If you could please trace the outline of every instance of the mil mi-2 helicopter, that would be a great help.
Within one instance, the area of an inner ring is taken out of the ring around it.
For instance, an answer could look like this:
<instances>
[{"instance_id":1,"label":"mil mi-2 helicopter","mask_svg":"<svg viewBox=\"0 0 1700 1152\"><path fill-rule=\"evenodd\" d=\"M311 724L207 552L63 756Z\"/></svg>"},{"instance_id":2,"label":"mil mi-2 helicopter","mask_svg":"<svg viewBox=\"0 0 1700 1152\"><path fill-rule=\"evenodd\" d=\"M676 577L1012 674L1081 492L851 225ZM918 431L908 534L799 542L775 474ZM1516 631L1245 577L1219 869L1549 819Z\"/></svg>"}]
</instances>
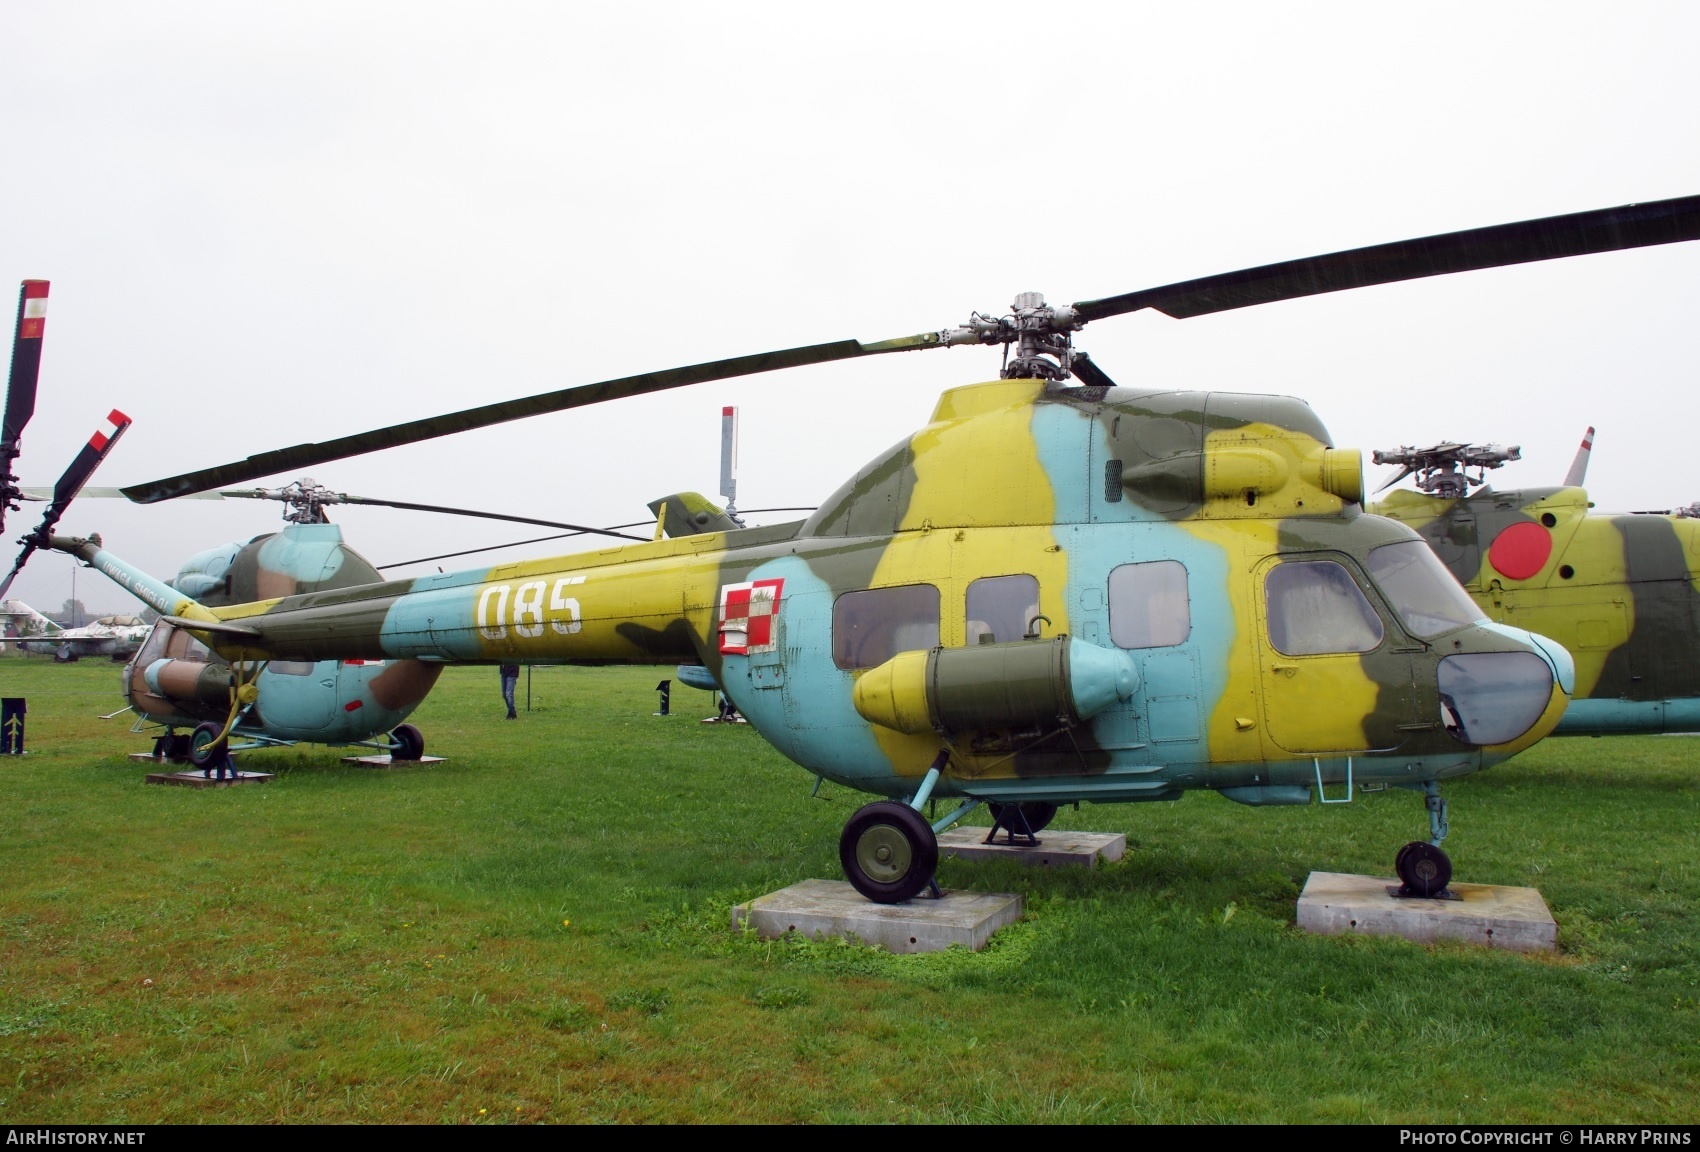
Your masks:
<instances>
[{"instance_id":1,"label":"mil mi-2 helicopter","mask_svg":"<svg viewBox=\"0 0 1700 1152\"><path fill-rule=\"evenodd\" d=\"M856 811L840 836L840 859L854 887L876 902L900 902L921 893L937 868L936 833L982 802L1003 805L997 819L1037 832L1061 802L1156 800L1207 787L1246 804L1305 803L1328 787L1396 784L1425 792L1432 838L1405 845L1394 862L1407 893L1433 895L1451 880L1440 781L1497 764L1554 729L1574 684L1573 663L1557 643L1487 620L1412 528L1362 512L1362 456L1335 447L1305 402L1287 397L1119 388L1071 342L1085 323L1150 307L1176 318L1449 272L1700 238L1700 196L1455 233L1315 257L1060 307L1023 293L1009 315L867 345L850 339L606 381L282 450L124 490L144 503L539 413L787 367L963 344L1002 345L1001 379L945 392L929 425L880 455L800 523L697 533L595 552L212 609L129 570L88 541L59 538L55 545L126 581L170 620L233 660L363 658L490 662L517 657L577 663L703 663L751 723L783 753L817 775L885 797ZM931 824L920 814L934 796L961 802Z\"/></svg>"},{"instance_id":2,"label":"mil mi-2 helicopter","mask_svg":"<svg viewBox=\"0 0 1700 1152\"><path fill-rule=\"evenodd\" d=\"M301 742L367 745L388 751L395 760L418 759L423 753L423 736L405 721L440 674L440 665L378 660L277 661L243 672L247 682L238 694L237 672L193 637L164 622L151 626L134 616L105 617L82 629L63 630L18 601L8 601L0 615L14 620L22 636L1 641L69 660L92 654L130 661L124 676L124 695L137 716L136 732L160 727L154 754L209 768L228 751ZM198 497L278 500L286 504L284 531L200 552L185 564L172 584L210 604L230 604L376 582L383 578L365 559L347 547L323 510L329 504L368 504L582 530L582 526L472 510L367 498L333 492L307 479L274 491L262 488L201 493ZM0 518L26 501L46 502L47 509L0 586L0 598L76 498L120 497L118 489L84 486L132 422L115 409L52 489L20 486L10 468L19 455L22 432L34 412L50 282L28 279L21 284L0 450Z\"/></svg>"},{"instance_id":3,"label":"mil mi-2 helicopter","mask_svg":"<svg viewBox=\"0 0 1700 1152\"><path fill-rule=\"evenodd\" d=\"M441 663L404 659L273 660L237 668L180 627L162 619L124 670L124 695L137 717L133 732L157 731L153 754L210 770L232 752L303 743L367 746L388 753L394 761L416 761L424 755L424 737L416 726L404 722L423 700L441 673ZM276 500L285 504L283 530L205 550L189 558L168 586L211 607L373 584L383 580L378 569L345 543L339 526L330 522L325 507L346 504L375 505L505 520L586 531L577 525L462 509L359 497L333 491L306 478L277 489L243 489L203 493L200 498ZM118 489L91 488L81 494L86 497L119 496ZM115 581L134 593L131 583Z\"/></svg>"},{"instance_id":4,"label":"mil mi-2 helicopter","mask_svg":"<svg viewBox=\"0 0 1700 1152\"><path fill-rule=\"evenodd\" d=\"M1417 490L1395 490L1369 510L1416 528L1490 618L1551 636L1570 652L1576 664L1576 693L1555 731L1561 736L1700 731L1700 521L1684 509L1663 513L1594 514L1583 485L1595 429L1589 428L1562 486L1497 491L1486 485L1486 472L1521 458L1519 447L1451 443L1374 452L1374 462L1403 466L1383 490L1414 474Z\"/></svg>"}]
</instances>

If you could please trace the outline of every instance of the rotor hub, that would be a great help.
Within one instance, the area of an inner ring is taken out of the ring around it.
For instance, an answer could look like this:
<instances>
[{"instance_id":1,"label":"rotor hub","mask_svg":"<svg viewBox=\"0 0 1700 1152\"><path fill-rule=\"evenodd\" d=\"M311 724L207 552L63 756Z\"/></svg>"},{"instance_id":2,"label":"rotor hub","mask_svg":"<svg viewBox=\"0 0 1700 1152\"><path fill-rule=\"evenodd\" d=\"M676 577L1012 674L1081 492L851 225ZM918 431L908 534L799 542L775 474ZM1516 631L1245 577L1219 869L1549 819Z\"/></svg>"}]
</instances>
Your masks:
<instances>
[{"instance_id":1,"label":"rotor hub","mask_svg":"<svg viewBox=\"0 0 1700 1152\"><path fill-rule=\"evenodd\" d=\"M316 483L311 477L305 477L273 491L258 488L255 494L266 498L279 500L285 504L283 518L287 523L310 524L328 523L329 519L324 510L325 505L344 502L342 495Z\"/></svg>"},{"instance_id":2,"label":"rotor hub","mask_svg":"<svg viewBox=\"0 0 1700 1152\"><path fill-rule=\"evenodd\" d=\"M1403 466L1404 471L1382 487L1388 487L1412 474L1416 475L1416 485L1419 490L1446 499L1457 499L1468 495L1472 487L1485 484L1487 471L1520 459L1520 447L1495 444L1474 445L1455 443L1445 443L1423 448L1403 446L1395 450L1376 450L1371 455L1375 464ZM1468 473L1473 468L1477 471L1474 477Z\"/></svg>"},{"instance_id":3,"label":"rotor hub","mask_svg":"<svg viewBox=\"0 0 1700 1152\"><path fill-rule=\"evenodd\" d=\"M966 326L941 331L938 335L940 344L1000 344L1004 346L1004 363L999 375L1005 379L1032 378L1061 381L1072 376L1076 353L1072 346L1072 332L1080 330L1085 321L1073 307L1048 305L1042 293L1025 291L1016 296L1008 315L995 317L977 312L972 313Z\"/></svg>"}]
</instances>

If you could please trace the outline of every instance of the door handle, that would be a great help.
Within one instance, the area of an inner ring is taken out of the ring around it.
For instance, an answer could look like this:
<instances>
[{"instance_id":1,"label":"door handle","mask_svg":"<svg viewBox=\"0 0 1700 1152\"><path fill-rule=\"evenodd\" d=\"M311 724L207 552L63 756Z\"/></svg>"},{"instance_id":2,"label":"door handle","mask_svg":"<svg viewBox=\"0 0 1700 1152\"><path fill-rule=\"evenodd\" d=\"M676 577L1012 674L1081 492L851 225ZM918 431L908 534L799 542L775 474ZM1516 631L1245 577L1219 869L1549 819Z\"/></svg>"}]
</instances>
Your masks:
<instances>
[{"instance_id":1,"label":"door handle","mask_svg":"<svg viewBox=\"0 0 1700 1152\"><path fill-rule=\"evenodd\" d=\"M1297 675L1296 674L1299 669L1296 664L1276 663L1271 665L1272 672L1279 674L1285 674L1290 678Z\"/></svg>"}]
</instances>

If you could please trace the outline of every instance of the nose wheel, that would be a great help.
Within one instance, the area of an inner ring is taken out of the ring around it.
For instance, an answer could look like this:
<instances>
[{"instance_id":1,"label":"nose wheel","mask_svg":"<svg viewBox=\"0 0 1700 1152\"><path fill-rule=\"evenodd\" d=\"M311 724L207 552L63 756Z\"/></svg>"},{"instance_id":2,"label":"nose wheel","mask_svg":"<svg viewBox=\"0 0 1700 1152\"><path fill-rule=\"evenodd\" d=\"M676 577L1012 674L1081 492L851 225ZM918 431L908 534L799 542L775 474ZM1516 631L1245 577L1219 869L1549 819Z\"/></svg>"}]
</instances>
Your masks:
<instances>
[{"instance_id":1,"label":"nose wheel","mask_svg":"<svg viewBox=\"0 0 1700 1152\"><path fill-rule=\"evenodd\" d=\"M1402 894L1408 896L1431 897L1443 894L1452 876L1452 864L1447 854L1437 846L1424 841L1414 841L1405 845L1396 855L1395 870L1402 883Z\"/></svg>"},{"instance_id":2,"label":"nose wheel","mask_svg":"<svg viewBox=\"0 0 1700 1152\"><path fill-rule=\"evenodd\" d=\"M865 898L878 903L895 904L911 899L932 881L938 862L937 840L930 825L918 812L904 803L878 800L859 809L846 824L840 840L840 860L849 881Z\"/></svg>"},{"instance_id":3,"label":"nose wheel","mask_svg":"<svg viewBox=\"0 0 1700 1152\"><path fill-rule=\"evenodd\" d=\"M1412 841L1401 848L1395 857L1395 871L1402 885L1396 894L1409 897L1444 898L1453 873L1451 859L1439 846L1449 832L1446 801L1440 796L1438 782L1430 781L1424 783L1425 805L1430 817L1431 841Z\"/></svg>"}]
</instances>

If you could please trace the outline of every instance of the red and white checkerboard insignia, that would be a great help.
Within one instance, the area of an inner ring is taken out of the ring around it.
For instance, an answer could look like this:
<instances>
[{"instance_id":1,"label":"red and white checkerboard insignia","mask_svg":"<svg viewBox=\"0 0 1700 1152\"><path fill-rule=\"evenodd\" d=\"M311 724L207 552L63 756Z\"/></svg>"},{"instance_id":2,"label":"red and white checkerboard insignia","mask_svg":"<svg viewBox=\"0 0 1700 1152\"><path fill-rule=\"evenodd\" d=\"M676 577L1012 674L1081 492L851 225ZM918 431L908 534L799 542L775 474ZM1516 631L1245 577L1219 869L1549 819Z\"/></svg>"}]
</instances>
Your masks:
<instances>
[{"instance_id":1,"label":"red and white checkerboard insignia","mask_svg":"<svg viewBox=\"0 0 1700 1152\"><path fill-rule=\"evenodd\" d=\"M784 582L782 577L722 586L720 598L720 653L741 655L775 651L774 623L777 618Z\"/></svg>"}]
</instances>

